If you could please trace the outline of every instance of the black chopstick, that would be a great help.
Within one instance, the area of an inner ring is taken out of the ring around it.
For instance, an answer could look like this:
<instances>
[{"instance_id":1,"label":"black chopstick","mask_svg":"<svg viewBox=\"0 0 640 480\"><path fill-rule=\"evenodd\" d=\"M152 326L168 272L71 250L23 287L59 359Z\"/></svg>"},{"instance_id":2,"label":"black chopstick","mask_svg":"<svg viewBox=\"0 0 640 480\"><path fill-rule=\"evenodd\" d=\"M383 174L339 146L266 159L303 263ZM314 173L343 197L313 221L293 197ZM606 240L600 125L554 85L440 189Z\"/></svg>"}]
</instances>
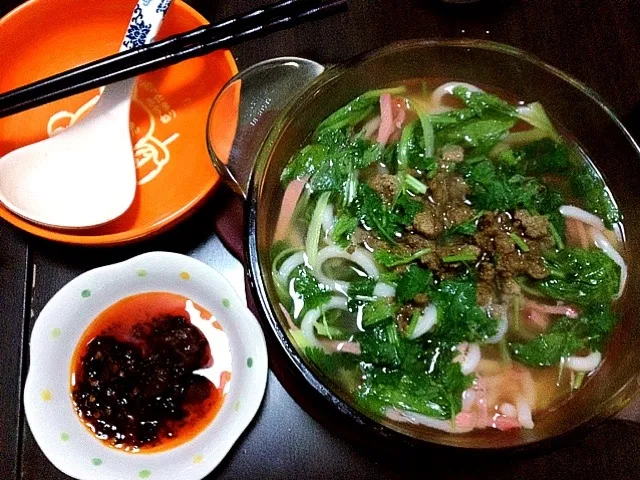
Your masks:
<instances>
[{"instance_id":1,"label":"black chopstick","mask_svg":"<svg viewBox=\"0 0 640 480\"><path fill-rule=\"evenodd\" d=\"M136 76L223 48L228 48L241 42L253 39L309 21L317 20L347 10L347 0L284 0L252 11L248 13L228 18L214 24L205 26L153 43L109 56L104 58L46 78L0 95L0 118L98 87Z\"/></svg>"}]
</instances>

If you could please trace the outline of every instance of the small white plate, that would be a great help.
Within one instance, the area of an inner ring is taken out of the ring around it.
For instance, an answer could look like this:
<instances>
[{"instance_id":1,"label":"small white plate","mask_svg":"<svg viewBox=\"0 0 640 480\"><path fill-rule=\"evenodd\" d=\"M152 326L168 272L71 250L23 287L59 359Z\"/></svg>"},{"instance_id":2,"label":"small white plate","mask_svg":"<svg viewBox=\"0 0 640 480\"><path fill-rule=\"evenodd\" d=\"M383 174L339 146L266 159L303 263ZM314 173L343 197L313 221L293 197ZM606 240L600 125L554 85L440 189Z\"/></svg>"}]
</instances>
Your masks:
<instances>
[{"instance_id":1,"label":"small white plate","mask_svg":"<svg viewBox=\"0 0 640 480\"><path fill-rule=\"evenodd\" d=\"M81 275L63 287L45 306L35 324L30 341L30 365L25 387L24 402L27 420L37 442L48 459L65 474L81 480L124 480L128 479L173 480L198 480L209 474L223 459L257 412L265 392L268 368L267 351L263 333L257 321L222 275L210 267L190 257L169 252L150 252L121 263L95 269ZM129 453L110 448L92 436L76 415L71 401L69 381L70 364L75 347L86 328L101 312L123 298L139 293L155 291L175 293L189 298L209 311L221 325L229 339L232 361L232 375L229 390L218 413L210 425L190 441L172 449L155 453Z\"/></svg>"}]
</instances>

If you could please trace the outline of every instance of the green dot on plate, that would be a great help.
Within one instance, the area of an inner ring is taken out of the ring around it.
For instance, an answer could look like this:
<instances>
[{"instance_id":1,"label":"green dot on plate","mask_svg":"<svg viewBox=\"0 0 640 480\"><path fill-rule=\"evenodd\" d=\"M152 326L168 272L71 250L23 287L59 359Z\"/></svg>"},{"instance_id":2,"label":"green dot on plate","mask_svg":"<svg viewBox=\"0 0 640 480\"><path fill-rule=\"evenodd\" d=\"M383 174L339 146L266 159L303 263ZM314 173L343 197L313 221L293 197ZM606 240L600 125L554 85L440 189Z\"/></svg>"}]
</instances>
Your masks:
<instances>
[{"instance_id":1,"label":"green dot on plate","mask_svg":"<svg viewBox=\"0 0 640 480\"><path fill-rule=\"evenodd\" d=\"M239 400L234 403L233 407L236 412L239 411L240 407L240 402Z\"/></svg>"},{"instance_id":2,"label":"green dot on plate","mask_svg":"<svg viewBox=\"0 0 640 480\"><path fill-rule=\"evenodd\" d=\"M86 289L82 291L81 294L82 297L85 298L89 297L91 295L91 291L88 289Z\"/></svg>"},{"instance_id":3,"label":"green dot on plate","mask_svg":"<svg viewBox=\"0 0 640 480\"><path fill-rule=\"evenodd\" d=\"M91 461L94 466L98 466L102 465L103 461L99 458L93 458Z\"/></svg>"},{"instance_id":4,"label":"green dot on plate","mask_svg":"<svg viewBox=\"0 0 640 480\"><path fill-rule=\"evenodd\" d=\"M248 357L246 363L247 363L247 367L251 368L253 364L253 360L252 357Z\"/></svg>"},{"instance_id":5,"label":"green dot on plate","mask_svg":"<svg viewBox=\"0 0 640 480\"><path fill-rule=\"evenodd\" d=\"M147 275L147 271L144 269L137 269L136 272L137 276L140 277L145 277Z\"/></svg>"},{"instance_id":6,"label":"green dot on plate","mask_svg":"<svg viewBox=\"0 0 640 480\"><path fill-rule=\"evenodd\" d=\"M231 304L229 300L229 299L224 298L226 299L224 299L223 298L222 303L225 308L229 308Z\"/></svg>"},{"instance_id":7,"label":"green dot on plate","mask_svg":"<svg viewBox=\"0 0 640 480\"><path fill-rule=\"evenodd\" d=\"M66 432L62 432L60 435L61 440L64 442L65 442L69 441L70 437L68 433Z\"/></svg>"},{"instance_id":8,"label":"green dot on plate","mask_svg":"<svg viewBox=\"0 0 640 480\"><path fill-rule=\"evenodd\" d=\"M57 327L55 327L51 330L50 334L53 339L56 339L60 337L61 333L61 329Z\"/></svg>"},{"instance_id":9,"label":"green dot on plate","mask_svg":"<svg viewBox=\"0 0 640 480\"><path fill-rule=\"evenodd\" d=\"M143 478L143 479L148 478L151 476L151 471L146 469L139 471L138 477Z\"/></svg>"}]
</instances>

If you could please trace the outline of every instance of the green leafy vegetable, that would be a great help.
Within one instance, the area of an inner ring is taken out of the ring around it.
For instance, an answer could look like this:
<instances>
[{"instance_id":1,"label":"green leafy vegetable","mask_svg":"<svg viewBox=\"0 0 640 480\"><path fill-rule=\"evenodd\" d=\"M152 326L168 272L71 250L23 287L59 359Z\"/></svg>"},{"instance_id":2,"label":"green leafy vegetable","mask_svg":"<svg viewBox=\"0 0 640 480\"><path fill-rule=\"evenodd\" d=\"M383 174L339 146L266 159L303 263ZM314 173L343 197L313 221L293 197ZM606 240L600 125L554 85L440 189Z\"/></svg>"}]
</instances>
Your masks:
<instances>
[{"instance_id":1,"label":"green leafy vegetable","mask_svg":"<svg viewBox=\"0 0 640 480\"><path fill-rule=\"evenodd\" d=\"M403 368L384 367L374 364L364 365L364 380L357 392L358 403L364 408L377 415L384 415L388 406L441 419L453 419L462 407L462 392L470 386L473 380L473 375L466 376L461 373L459 365L452 362L452 349L437 350L420 348L413 353L412 346L419 346L417 342L404 339L405 349L410 351L412 356L405 357L411 361L405 363Z\"/></svg>"},{"instance_id":2,"label":"green leafy vegetable","mask_svg":"<svg viewBox=\"0 0 640 480\"><path fill-rule=\"evenodd\" d=\"M406 272L399 279L396 289L396 295L398 302L405 303L411 300L418 294L427 292L431 288L433 280L433 275L431 271L421 268L416 265L410 265Z\"/></svg>"},{"instance_id":3,"label":"green leafy vegetable","mask_svg":"<svg viewBox=\"0 0 640 480\"><path fill-rule=\"evenodd\" d=\"M380 322L394 318L397 312L397 305L390 299L384 298L380 298L374 301L364 304L362 311L362 327L366 329L378 324Z\"/></svg>"},{"instance_id":4,"label":"green leafy vegetable","mask_svg":"<svg viewBox=\"0 0 640 480\"><path fill-rule=\"evenodd\" d=\"M515 108L496 96L482 92L474 92L462 86L456 86L453 90L453 95L462 100L465 105L474 112L477 116L482 117L488 114L503 116L511 118L517 117L518 113Z\"/></svg>"},{"instance_id":5,"label":"green leafy vegetable","mask_svg":"<svg viewBox=\"0 0 640 480\"><path fill-rule=\"evenodd\" d=\"M325 146L318 144L311 144L306 146L293 156L283 171L281 177L281 181L286 185L296 178L309 177L315 173L321 167L326 163L329 149Z\"/></svg>"},{"instance_id":6,"label":"green leafy vegetable","mask_svg":"<svg viewBox=\"0 0 640 480\"><path fill-rule=\"evenodd\" d=\"M561 176L561 181L566 182L567 178L574 196L584 200L586 209L603 219L608 228L621 219L621 215L603 181L595 170L583 160L576 148L572 148L566 143L548 138L530 143L513 151L514 156L519 160L521 173L528 175L556 174ZM553 221L555 227L559 229L558 221Z\"/></svg>"},{"instance_id":7,"label":"green leafy vegetable","mask_svg":"<svg viewBox=\"0 0 640 480\"><path fill-rule=\"evenodd\" d=\"M348 289L348 296L352 298L359 297L372 297L374 289L377 281L371 278L367 278L358 281L350 282Z\"/></svg>"},{"instance_id":8,"label":"green leafy vegetable","mask_svg":"<svg viewBox=\"0 0 640 480\"><path fill-rule=\"evenodd\" d=\"M475 283L470 278L442 280L437 288L430 292L430 297L435 304L438 312L438 321L432 335L435 339L455 345L464 341L473 342L481 342L497 333L497 321L491 317L481 308L477 304Z\"/></svg>"},{"instance_id":9,"label":"green leafy vegetable","mask_svg":"<svg viewBox=\"0 0 640 480\"><path fill-rule=\"evenodd\" d=\"M319 284L308 267L304 266L298 266L293 273L290 282L290 293L295 293L294 304L296 303L304 305L304 309L294 312L295 319L300 319L306 311L317 308L328 302L331 298L332 293Z\"/></svg>"},{"instance_id":10,"label":"green leafy vegetable","mask_svg":"<svg viewBox=\"0 0 640 480\"><path fill-rule=\"evenodd\" d=\"M331 233L332 239L336 244L345 249L351 242L351 237L355 232L358 225L358 219L347 211L343 211L341 215L338 216L336 221L333 226L333 229Z\"/></svg>"},{"instance_id":11,"label":"green leafy vegetable","mask_svg":"<svg viewBox=\"0 0 640 480\"><path fill-rule=\"evenodd\" d=\"M588 307L583 311L578 319L563 318L555 322L547 333L541 334L531 341L524 343L513 343L509 346L514 358L525 365L537 367L544 367L557 364L562 358L572 355L586 348L592 351L601 350L617 321L617 317L613 313L608 305L595 304Z\"/></svg>"},{"instance_id":12,"label":"green leafy vegetable","mask_svg":"<svg viewBox=\"0 0 640 480\"><path fill-rule=\"evenodd\" d=\"M447 127L436 133L436 140L439 145L453 144L460 145L467 148L482 147L485 152L491 149L510 128L514 126L515 121L509 120L487 118L485 119L474 119Z\"/></svg>"},{"instance_id":13,"label":"green leafy vegetable","mask_svg":"<svg viewBox=\"0 0 640 480\"><path fill-rule=\"evenodd\" d=\"M477 229L477 220L485 213L482 211L475 213L474 217L462 223L453 226L447 229L444 234L445 238L451 237L455 235L464 235L468 236L476 234Z\"/></svg>"},{"instance_id":14,"label":"green leafy vegetable","mask_svg":"<svg viewBox=\"0 0 640 480\"><path fill-rule=\"evenodd\" d=\"M518 174L512 175L499 168L488 158L484 157L478 159L474 159L472 163L463 161L458 168L460 172L471 187L471 193L469 197L475 207L484 210L497 210L501 211L519 209L517 208L533 209L536 200L544 187L536 180Z\"/></svg>"},{"instance_id":15,"label":"green leafy vegetable","mask_svg":"<svg viewBox=\"0 0 640 480\"><path fill-rule=\"evenodd\" d=\"M614 202L610 193L603 181L596 171L590 167L585 165L581 171L571 175L571 181L573 193L577 196L584 199L586 209L602 219L608 228L612 228L613 224L621 221L622 217Z\"/></svg>"},{"instance_id":16,"label":"green leafy vegetable","mask_svg":"<svg viewBox=\"0 0 640 480\"><path fill-rule=\"evenodd\" d=\"M553 251L545 252L543 257L546 266L551 273L549 277L534 283L535 287L541 292L552 298L580 305L599 304L610 303L618 292L620 281L620 267L609 257L599 249L588 250L577 248L566 248L557 252Z\"/></svg>"},{"instance_id":17,"label":"green leafy vegetable","mask_svg":"<svg viewBox=\"0 0 640 480\"><path fill-rule=\"evenodd\" d=\"M541 104L537 102L533 102L520 109L518 113L518 117L533 126L537 129L542 131L546 135L555 140L559 140L559 136L556 130Z\"/></svg>"},{"instance_id":18,"label":"green leafy vegetable","mask_svg":"<svg viewBox=\"0 0 640 480\"><path fill-rule=\"evenodd\" d=\"M529 366L542 367L551 366L558 363L563 358L572 355L582 348L584 344L581 340L569 332L550 332L552 333L542 334L527 343L514 343L510 344L510 351L514 358L521 363Z\"/></svg>"},{"instance_id":19,"label":"green leafy vegetable","mask_svg":"<svg viewBox=\"0 0 640 480\"><path fill-rule=\"evenodd\" d=\"M380 249L374 251L373 256L378 263L388 268L404 265L408 264L431 252L431 248L425 248L413 253L395 253Z\"/></svg>"},{"instance_id":20,"label":"green leafy vegetable","mask_svg":"<svg viewBox=\"0 0 640 480\"><path fill-rule=\"evenodd\" d=\"M388 93L393 95L404 93L407 89L403 86L400 87L378 90L369 91L356 98L343 107L338 110L321 122L316 131L316 137L326 130L334 130L343 128L347 126L353 127L371 115L374 111L381 94Z\"/></svg>"},{"instance_id":21,"label":"green leafy vegetable","mask_svg":"<svg viewBox=\"0 0 640 480\"><path fill-rule=\"evenodd\" d=\"M409 195L400 195L393 205L386 204L378 194L366 184L360 184L354 204L357 215L366 227L373 229L379 233L383 238L391 243L395 243L398 236L404 227L411 224L415 215L423 209L423 204L415 200L411 199Z\"/></svg>"},{"instance_id":22,"label":"green leafy vegetable","mask_svg":"<svg viewBox=\"0 0 640 480\"><path fill-rule=\"evenodd\" d=\"M514 149L514 156L524 163L524 170L527 175L540 175L545 173L564 174L571 170L574 164L570 159L570 152L568 147L565 143L557 142L548 138L526 144L527 145Z\"/></svg>"}]
</instances>

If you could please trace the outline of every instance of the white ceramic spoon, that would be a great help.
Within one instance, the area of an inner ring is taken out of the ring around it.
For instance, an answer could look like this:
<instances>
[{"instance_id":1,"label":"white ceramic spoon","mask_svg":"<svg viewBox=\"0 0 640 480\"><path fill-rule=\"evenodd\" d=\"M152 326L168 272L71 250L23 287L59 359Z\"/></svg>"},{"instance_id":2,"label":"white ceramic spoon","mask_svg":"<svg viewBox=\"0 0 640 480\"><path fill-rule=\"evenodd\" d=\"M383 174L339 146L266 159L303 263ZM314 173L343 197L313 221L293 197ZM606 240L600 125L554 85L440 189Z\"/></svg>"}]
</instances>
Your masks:
<instances>
[{"instance_id":1,"label":"white ceramic spoon","mask_svg":"<svg viewBox=\"0 0 640 480\"><path fill-rule=\"evenodd\" d=\"M133 202L136 188L136 173L129 129L129 117L131 98L136 79L132 78L106 86L94 109L81 121L55 136L11 152L0 159L0 200L6 208L31 221L48 226L62 228L86 228L104 224L122 215ZM153 41L172 0L139 0L135 8L120 49L127 50Z\"/></svg>"}]
</instances>

